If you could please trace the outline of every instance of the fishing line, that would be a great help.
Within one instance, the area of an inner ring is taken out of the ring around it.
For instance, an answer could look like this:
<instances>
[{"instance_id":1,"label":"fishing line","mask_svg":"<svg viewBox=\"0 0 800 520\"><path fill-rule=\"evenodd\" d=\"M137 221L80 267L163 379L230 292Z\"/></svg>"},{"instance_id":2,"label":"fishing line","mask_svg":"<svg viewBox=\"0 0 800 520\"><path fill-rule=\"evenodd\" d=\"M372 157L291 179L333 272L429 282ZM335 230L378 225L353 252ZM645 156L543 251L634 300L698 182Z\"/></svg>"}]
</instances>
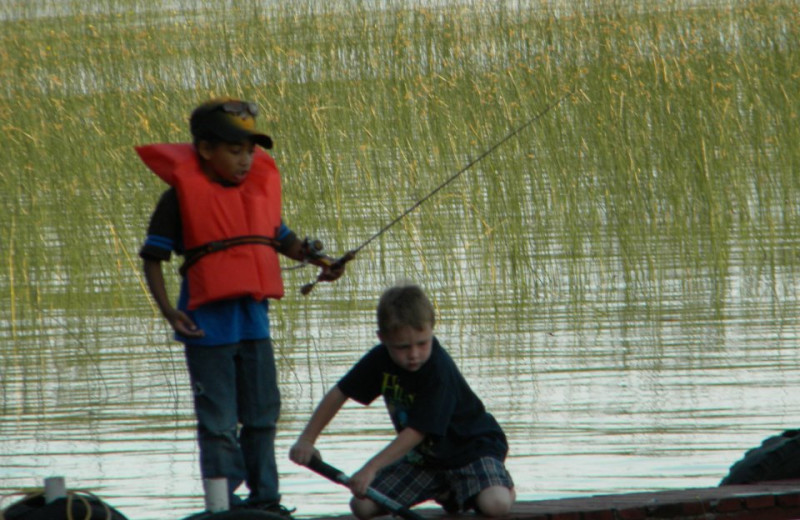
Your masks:
<instances>
[{"instance_id":1,"label":"fishing line","mask_svg":"<svg viewBox=\"0 0 800 520\"><path fill-rule=\"evenodd\" d=\"M514 129L492 145L439 185L404 211L355 248L349 251L328 266L333 269L342 267L348 262L355 258L356 254L416 209L475 165L480 162L502 145L525 129L539 120L549 112L558 106L577 91L574 85L570 90L546 106L535 115ZM316 280L305 285L300 289L303 295L309 294L317 283L322 280L322 273Z\"/></svg>"}]
</instances>

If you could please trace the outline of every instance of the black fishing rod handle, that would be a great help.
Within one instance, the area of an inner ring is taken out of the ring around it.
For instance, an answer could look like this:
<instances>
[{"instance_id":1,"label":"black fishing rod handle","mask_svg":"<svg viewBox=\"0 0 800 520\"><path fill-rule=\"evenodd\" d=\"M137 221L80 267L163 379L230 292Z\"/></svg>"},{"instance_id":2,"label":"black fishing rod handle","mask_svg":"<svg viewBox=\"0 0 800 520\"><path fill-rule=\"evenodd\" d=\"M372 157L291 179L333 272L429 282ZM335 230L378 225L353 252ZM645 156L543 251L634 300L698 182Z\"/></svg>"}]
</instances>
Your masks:
<instances>
[{"instance_id":1,"label":"black fishing rod handle","mask_svg":"<svg viewBox=\"0 0 800 520\"><path fill-rule=\"evenodd\" d=\"M349 479L345 473L334 467L328 464L318 457L313 457L307 465L308 468L321 475L337 483L346 484Z\"/></svg>"},{"instance_id":2,"label":"black fishing rod handle","mask_svg":"<svg viewBox=\"0 0 800 520\"><path fill-rule=\"evenodd\" d=\"M400 504L389 497L370 487L367 490L366 496L392 513L407 520L426 520L421 515ZM349 479L347 475L340 470L326 463L317 457L313 457L307 465L308 468L325 477L332 481L347 486Z\"/></svg>"}]
</instances>

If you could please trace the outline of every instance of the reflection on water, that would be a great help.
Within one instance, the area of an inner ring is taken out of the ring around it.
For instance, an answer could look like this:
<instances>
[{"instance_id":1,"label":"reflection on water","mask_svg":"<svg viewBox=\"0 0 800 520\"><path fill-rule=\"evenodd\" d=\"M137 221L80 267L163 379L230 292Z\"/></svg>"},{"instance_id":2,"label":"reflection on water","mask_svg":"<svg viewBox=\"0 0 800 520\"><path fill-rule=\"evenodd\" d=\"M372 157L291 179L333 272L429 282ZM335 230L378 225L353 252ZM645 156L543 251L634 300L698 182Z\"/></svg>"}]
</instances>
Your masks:
<instances>
[{"instance_id":1,"label":"reflection on water","mask_svg":"<svg viewBox=\"0 0 800 520\"><path fill-rule=\"evenodd\" d=\"M766 436L797 425L798 405L792 383L800 376L800 361L796 352L798 300L791 267L773 266L768 270L747 260L745 241L733 250L722 299L709 273L688 268L666 253L656 259L657 280L640 279L632 292L613 267L620 259L548 259L544 284L535 295L520 296L519 287L482 277L486 273L461 272L459 284L448 284L434 253L425 256L428 284L441 318L436 331L480 396L506 429L512 447L508 463L522 500L590 494L717 485L731 463ZM71 487L91 489L133 520L184 518L202 505L190 399L180 346L168 341L165 326L142 297L141 307L113 316L72 316L66 311L16 326L15 348L7 355L37 360L33 363L4 359L0 437L0 490L6 493L41 484L45 476L64 475ZM284 404L278 444L284 501L304 516L347 512L348 491L290 463L285 454L321 395L374 342L373 305L383 285L410 273L390 266L379 274L367 256L352 263L348 278L336 286L322 285L307 299L295 292L313 273L306 270L287 272L289 294L274 308L275 340L279 352ZM389 440L389 423L380 403L371 407L347 406L318 443L326 459L349 474ZM567 279L575 273L588 282L576 297ZM87 344L101 345L99 357L80 361ZM388 237L378 250L389 259L396 244ZM481 265L464 250L458 265ZM760 245L767 249L779 249L793 237L778 237L778 243Z\"/></svg>"}]
</instances>

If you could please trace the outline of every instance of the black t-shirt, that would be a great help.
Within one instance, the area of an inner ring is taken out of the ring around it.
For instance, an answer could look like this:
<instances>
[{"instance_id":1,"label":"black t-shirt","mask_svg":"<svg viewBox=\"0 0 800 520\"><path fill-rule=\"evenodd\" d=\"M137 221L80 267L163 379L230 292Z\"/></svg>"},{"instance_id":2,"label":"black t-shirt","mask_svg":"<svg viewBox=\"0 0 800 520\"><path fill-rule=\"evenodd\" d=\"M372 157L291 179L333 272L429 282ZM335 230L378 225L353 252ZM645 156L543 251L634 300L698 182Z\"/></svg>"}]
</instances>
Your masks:
<instances>
[{"instance_id":1,"label":"black t-shirt","mask_svg":"<svg viewBox=\"0 0 800 520\"><path fill-rule=\"evenodd\" d=\"M155 236L167 239L174 250L182 253L183 249L182 238L182 226L176 188L169 188L163 192L151 217L147 232L148 237ZM158 246L146 242L140 250L140 257L148 259L166 261L170 260L172 249Z\"/></svg>"},{"instance_id":2,"label":"black t-shirt","mask_svg":"<svg viewBox=\"0 0 800 520\"><path fill-rule=\"evenodd\" d=\"M399 432L407 426L425 434L425 439L410 455L409 460L434 467L452 468L463 466L483 456L492 456L504 461L508 450L507 441L502 429L468 385L449 354L442 348L437 339L433 338L432 354L428 362L415 372L406 371L392 361L385 346L380 344L371 349L338 383L338 387L346 396L366 405L382 394L395 428Z\"/></svg>"}]
</instances>

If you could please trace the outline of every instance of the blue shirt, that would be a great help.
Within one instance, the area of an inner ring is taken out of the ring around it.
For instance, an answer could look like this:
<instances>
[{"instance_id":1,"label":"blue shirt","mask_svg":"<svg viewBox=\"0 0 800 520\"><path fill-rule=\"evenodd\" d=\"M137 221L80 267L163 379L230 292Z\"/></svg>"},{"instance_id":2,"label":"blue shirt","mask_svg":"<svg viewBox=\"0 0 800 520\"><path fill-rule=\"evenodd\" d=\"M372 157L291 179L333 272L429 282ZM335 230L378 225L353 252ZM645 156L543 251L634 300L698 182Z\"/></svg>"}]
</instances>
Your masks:
<instances>
[{"instance_id":1,"label":"blue shirt","mask_svg":"<svg viewBox=\"0 0 800 520\"><path fill-rule=\"evenodd\" d=\"M270 328L268 312L269 304L268 300L257 301L250 297L245 297L232 300L222 300L205 304L192 311L186 309L189 296L187 279L183 277L178 304L178 309L186 313L195 324L206 333L202 338L188 338L181 335L176 332L174 336L176 340L186 344L206 346L233 344L245 340L255 340L268 338L270 334Z\"/></svg>"}]
</instances>

